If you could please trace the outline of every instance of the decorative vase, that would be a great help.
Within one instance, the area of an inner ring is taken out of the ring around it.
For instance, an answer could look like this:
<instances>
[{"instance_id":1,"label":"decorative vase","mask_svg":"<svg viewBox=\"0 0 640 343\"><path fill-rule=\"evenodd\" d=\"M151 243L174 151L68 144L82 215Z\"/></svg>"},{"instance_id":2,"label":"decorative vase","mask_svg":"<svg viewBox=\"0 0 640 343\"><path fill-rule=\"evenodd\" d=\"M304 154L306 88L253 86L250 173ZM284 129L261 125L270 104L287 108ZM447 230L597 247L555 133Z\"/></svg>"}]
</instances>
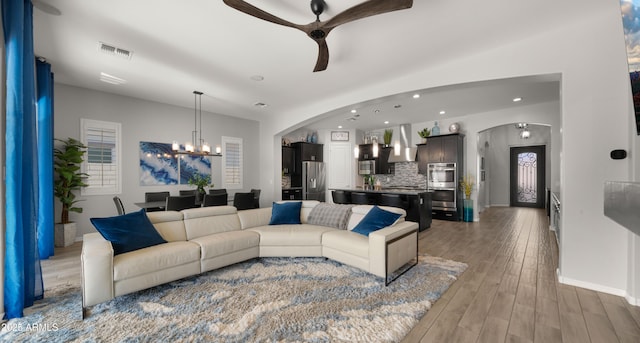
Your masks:
<instances>
[{"instance_id":1,"label":"decorative vase","mask_svg":"<svg viewBox=\"0 0 640 343\"><path fill-rule=\"evenodd\" d=\"M438 122L436 121L434 126L431 130L431 134L432 136L439 135L440 133L440 129L438 125Z\"/></svg>"},{"instance_id":2,"label":"decorative vase","mask_svg":"<svg viewBox=\"0 0 640 343\"><path fill-rule=\"evenodd\" d=\"M473 205L473 200L471 199L464 199L463 202L463 221L466 222L473 222L474 218L473 219L474 214Z\"/></svg>"},{"instance_id":3,"label":"decorative vase","mask_svg":"<svg viewBox=\"0 0 640 343\"><path fill-rule=\"evenodd\" d=\"M75 241L77 230L75 221L70 223L63 224L61 223L56 223L54 229L54 245L57 247L67 247L73 244Z\"/></svg>"}]
</instances>

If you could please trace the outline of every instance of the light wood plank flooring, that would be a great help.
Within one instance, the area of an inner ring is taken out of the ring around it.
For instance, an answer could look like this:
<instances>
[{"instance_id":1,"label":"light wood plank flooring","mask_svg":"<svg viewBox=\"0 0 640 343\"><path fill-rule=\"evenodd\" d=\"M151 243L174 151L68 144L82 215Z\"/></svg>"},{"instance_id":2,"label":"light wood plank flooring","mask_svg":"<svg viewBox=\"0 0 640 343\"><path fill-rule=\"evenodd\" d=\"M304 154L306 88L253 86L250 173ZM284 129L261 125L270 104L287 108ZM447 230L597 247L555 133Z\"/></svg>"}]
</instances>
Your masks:
<instances>
[{"instance_id":1,"label":"light wood plank flooring","mask_svg":"<svg viewBox=\"0 0 640 343\"><path fill-rule=\"evenodd\" d=\"M640 308L629 305L623 298L579 288L560 284L556 281L557 249L554 233L550 231L544 210L534 209L497 207L486 210L477 224L434 220L432 227L419 235L419 252L468 263L469 268L433 306L402 342L635 342L640 342ZM80 242L69 247L56 249L56 255L42 264L45 290L68 284L80 285Z\"/></svg>"}]
</instances>

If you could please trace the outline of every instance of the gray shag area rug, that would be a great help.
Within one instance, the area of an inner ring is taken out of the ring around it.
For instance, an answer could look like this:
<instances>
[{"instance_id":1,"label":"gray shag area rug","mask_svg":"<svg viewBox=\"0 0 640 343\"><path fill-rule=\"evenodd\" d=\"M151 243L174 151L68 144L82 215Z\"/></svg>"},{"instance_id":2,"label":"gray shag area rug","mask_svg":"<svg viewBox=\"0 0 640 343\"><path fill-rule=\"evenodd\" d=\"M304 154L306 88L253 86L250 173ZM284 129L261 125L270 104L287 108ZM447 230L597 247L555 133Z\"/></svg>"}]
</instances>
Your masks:
<instances>
[{"instance_id":1,"label":"gray shag area rug","mask_svg":"<svg viewBox=\"0 0 640 343\"><path fill-rule=\"evenodd\" d=\"M81 297L79 288L58 289L45 294L45 299L39 301L25 313L25 317L11 320L3 324L0 340L12 342L299 342L398 342L403 338L466 268L466 264L421 254L417 265L386 287L382 279L355 268L322 258L265 258L255 259L117 298L90 308L89 316L83 321L81 317Z\"/></svg>"}]
</instances>

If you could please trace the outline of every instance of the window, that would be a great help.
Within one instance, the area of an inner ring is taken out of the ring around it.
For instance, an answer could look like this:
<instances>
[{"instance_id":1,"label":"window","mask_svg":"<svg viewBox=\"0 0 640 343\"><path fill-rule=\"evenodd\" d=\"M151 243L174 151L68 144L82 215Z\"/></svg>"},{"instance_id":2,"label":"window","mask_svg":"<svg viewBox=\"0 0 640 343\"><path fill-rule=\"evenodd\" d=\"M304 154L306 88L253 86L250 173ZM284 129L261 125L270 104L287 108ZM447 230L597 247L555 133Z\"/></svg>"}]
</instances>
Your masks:
<instances>
[{"instance_id":1,"label":"window","mask_svg":"<svg viewBox=\"0 0 640 343\"><path fill-rule=\"evenodd\" d=\"M242 138L228 137L222 136L222 151L223 149L222 166L222 176L223 188L232 189L243 189L243 142Z\"/></svg>"},{"instance_id":2,"label":"window","mask_svg":"<svg viewBox=\"0 0 640 343\"><path fill-rule=\"evenodd\" d=\"M121 124L117 123L100 121L85 119L81 119L81 140L87 147L87 152L83 166L83 171L89 175L86 181L87 187L82 188L82 195L96 195L121 194Z\"/></svg>"}]
</instances>

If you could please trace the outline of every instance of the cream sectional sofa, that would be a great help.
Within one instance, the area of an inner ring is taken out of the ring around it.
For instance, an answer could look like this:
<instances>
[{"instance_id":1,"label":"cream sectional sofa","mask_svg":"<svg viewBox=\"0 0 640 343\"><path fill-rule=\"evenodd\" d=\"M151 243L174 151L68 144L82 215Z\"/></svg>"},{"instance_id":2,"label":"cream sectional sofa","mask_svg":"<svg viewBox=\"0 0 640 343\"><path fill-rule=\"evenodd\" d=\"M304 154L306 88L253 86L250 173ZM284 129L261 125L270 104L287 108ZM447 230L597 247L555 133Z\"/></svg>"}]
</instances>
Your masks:
<instances>
[{"instance_id":1,"label":"cream sectional sofa","mask_svg":"<svg viewBox=\"0 0 640 343\"><path fill-rule=\"evenodd\" d=\"M147 214L156 229L167 242L114 256L111 244L98 233L85 234L81 255L83 318L86 307L110 300L115 297L254 258L270 256L291 257L315 256L329 258L364 270L385 279L385 283L389 283L389 276L403 266L411 266L417 264L417 245L418 223L404 221L405 212L401 209L389 207L382 208L402 215L394 224L365 236L351 231L371 209L371 205L359 205L352 207L347 230L309 224L308 219L310 211L320 202L314 201L303 201L299 225L268 225L271 218L271 208L238 211L233 206L206 207L180 211L152 212Z\"/></svg>"}]
</instances>

